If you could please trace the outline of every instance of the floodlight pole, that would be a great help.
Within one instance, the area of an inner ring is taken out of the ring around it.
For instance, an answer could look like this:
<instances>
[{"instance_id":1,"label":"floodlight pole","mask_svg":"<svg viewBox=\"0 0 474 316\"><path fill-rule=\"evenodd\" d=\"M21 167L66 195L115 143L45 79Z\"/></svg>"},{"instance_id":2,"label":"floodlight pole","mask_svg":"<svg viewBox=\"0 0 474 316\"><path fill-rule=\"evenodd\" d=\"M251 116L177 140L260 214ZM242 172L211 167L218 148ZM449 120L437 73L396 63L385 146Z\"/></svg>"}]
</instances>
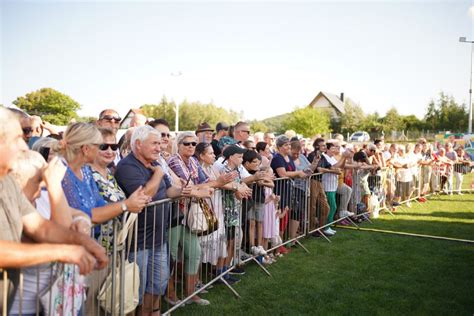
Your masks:
<instances>
[{"instance_id":1,"label":"floodlight pole","mask_svg":"<svg viewBox=\"0 0 474 316\"><path fill-rule=\"evenodd\" d=\"M175 122L175 131L176 135L178 134L179 130L179 103L176 100ZM182 72L180 71L176 72L178 73L171 73L170 75L173 77L178 77L182 76Z\"/></svg>"},{"instance_id":2,"label":"floodlight pole","mask_svg":"<svg viewBox=\"0 0 474 316\"><path fill-rule=\"evenodd\" d=\"M474 41L468 41L467 42L466 37L460 37L458 42L466 43L470 43L471 47L471 54L470 75L470 79L469 100L469 104L468 109L469 113L468 126L468 134L472 134L472 92L473 88L472 86L473 72L472 68L473 64L474 42Z\"/></svg>"}]
</instances>

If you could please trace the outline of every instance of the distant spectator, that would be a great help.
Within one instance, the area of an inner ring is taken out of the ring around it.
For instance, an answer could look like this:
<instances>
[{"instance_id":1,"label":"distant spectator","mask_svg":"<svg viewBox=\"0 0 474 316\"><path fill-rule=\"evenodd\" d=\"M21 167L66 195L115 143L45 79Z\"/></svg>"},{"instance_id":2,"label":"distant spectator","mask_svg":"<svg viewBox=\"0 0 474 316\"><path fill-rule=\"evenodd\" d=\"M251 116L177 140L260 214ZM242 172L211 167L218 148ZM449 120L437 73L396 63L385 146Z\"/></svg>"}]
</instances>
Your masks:
<instances>
[{"instance_id":1,"label":"distant spectator","mask_svg":"<svg viewBox=\"0 0 474 316\"><path fill-rule=\"evenodd\" d=\"M254 141L251 139L246 140L248 141L243 142L243 145L246 149L255 151L256 150L256 146Z\"/></svg>"},{"instance_id":2,"label":"distant spectator","mask_svg":"<svg viewBox=\"0 0 474 316\"><path fill-rule=\"evenodd\" d=\"M275 137L274 133L266 132L264 135L264 141L269 145L271 153L273 154L275 151Z\"/></svg>"},{"instance_id":3,"label":"distant spectator","mask_svg":"<svg viewBox=\"0 0 474 316\"><path fill-rule=\"evenodd\" d=\"M215 156L218 157L220 156L222 151L219 145L219 141L224 137L229 135L229 125L225 122L218 122L216 126L216 133L211 143Z\"/></svg>"},{"instance_id":4,"label":"distant spectator","mask_svg":"<svg viewBox=\"0 0 474 316\"><path fill-rule=\"evenodd\" d=\"M262 132L256 132L256 134L255 132L253 136L254 138L254 142L256 143L264 141L264 133Z\"/></svg>"},{"instance_id":5,"label":"distant spectator","mask_svg":"<svg viewBox=\"0 0 474 316\"><path fill-rule=\"evenodd\" d=\"M116 135L119 128L122 118L119 115L117 111L112 109L106 109L99 113L99 118L96 122L97 126L99 127L112 129Z\"/></svg>"},{"instance_id":6,"label":"distant spectator","mask_svg":"<svg viewBox=\"0 0 474 316\"><path fill-rule=\"evenodd\" d=\"M202 122L204 123L199 124L196 131L196 135L198 140L198 143L203 142L207 143L211 143L212 141L213 135L213 131L214 131L207 122Z\"/></svg>"},{"instance_id":7,"label":"distant spectator","mask_svg":"<svg viewBox=\"0 0 474 316\"><path fill-rule=\"evenodd\" d=\"M130 127L135 127L142 126L146 125L147 121L147 117L145 115L138 113L136 113L131 120L130 125Z\"/></svg>"}]
</instances>

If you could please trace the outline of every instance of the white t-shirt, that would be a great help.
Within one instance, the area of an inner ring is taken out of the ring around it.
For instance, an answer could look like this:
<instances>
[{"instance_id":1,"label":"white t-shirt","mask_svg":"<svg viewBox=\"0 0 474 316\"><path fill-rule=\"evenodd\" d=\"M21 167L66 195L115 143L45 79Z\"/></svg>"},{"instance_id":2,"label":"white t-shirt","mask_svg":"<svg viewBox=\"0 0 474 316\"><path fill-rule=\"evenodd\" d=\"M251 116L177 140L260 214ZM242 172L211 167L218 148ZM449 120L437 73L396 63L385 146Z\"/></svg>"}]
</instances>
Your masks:
<instances>
[{"instance_id":1,"label":"white t-shirt","mask_svg":"<svg viewBox=\"0 0 474 316\"><path fill-rule=\"evenodd\" d=\"M323 173L322 176L322 181L323 187L326 192L332 192L337 191L338 183L338 175L333 173ZM336 158L334 156L332 157L329 156L324 153L323 152L323 156L331 166L334 166L338 162Z\"/></svg>"},{"instance_id":2,"label":"white t-shirt","mask_svg":"<svg viewBox=\"0 0 474 316\"><path fill-rule=\"evenodd\" d=\"M408 182L412 181L412 173L411 168L401 168L397 169L397 180L401 182ZM394 160L398 163L402 165L409 164L413 161L412 160L409 156L410 155L405 155L402 157L399 156Z\"/></svg>"}]
</instances>

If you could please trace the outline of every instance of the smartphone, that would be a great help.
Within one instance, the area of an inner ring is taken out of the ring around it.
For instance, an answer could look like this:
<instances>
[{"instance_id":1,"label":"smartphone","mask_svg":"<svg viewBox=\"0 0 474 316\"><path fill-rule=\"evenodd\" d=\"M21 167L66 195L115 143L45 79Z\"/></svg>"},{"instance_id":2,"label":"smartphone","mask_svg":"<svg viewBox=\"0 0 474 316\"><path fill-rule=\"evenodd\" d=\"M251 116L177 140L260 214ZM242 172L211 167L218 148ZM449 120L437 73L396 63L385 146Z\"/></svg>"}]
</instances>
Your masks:
<instances>
[{"instance_id":1,"label":"smartphone","mask_svg":"<svg viewBox=\"0 0 474 316\"><path fill-rule=\"evenodd\" d=\"M40 147L39 152L45 160L47 162L49 157L50 149L49 147Z\"/></svg>"}]
</instances>

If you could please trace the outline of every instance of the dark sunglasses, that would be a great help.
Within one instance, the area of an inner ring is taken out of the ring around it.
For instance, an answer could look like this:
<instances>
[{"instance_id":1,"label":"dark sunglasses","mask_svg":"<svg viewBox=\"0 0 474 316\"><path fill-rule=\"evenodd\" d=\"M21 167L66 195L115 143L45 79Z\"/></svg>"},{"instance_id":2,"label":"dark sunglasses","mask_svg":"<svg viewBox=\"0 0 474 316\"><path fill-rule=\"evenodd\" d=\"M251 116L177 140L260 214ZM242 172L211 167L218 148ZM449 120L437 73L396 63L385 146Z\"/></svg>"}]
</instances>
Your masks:
<instances>
[{"instance_id":1,"label":"dark sunglasses","mask_svg":"<svg viewBox=\"0 0 474 316\"><path fill-rule=\"evenodd\" d=\"M33 131L34 130L30 127L25 127L27 128L22 128L22 130L25 135L28 134L32 133Z\"/></svg>"},{"instance_id":2,"label":"dark sunglasses","mask_svg":"<svg viewBox=\"0 0 474 316\"><path fill-rule=\"evenodd\" d=\"M119 145L117 144L106 144L104 143L99 145L99 149L102 151L108 150L110 148L114 151L116 151L119 147Z\"/></svg>"},{"instance_id":3,"label":"dark sunglasses","mask_svg":"<svg viewBox=\"0 0 474 316\"><path fill-rule=\"evenodd\" d=\"M164 138L165 137L170 138L171 135L168 133L161 133L161 137Z\"/></svg>"},{"instance_id":4,"label":"dark sunglasses","mask_svg":"<svg viewBox=\"0 0 474 316\"><path fill-rule=\"evenodd\" d=\"M197 143L195 142L182 142L182 145L186 146L190 146L190 145L194 147L196 147Z\"/></svg>"},{"instance_id":5,"label":"dark sunglasses","mask_svg":"<svg viewBox=\"0 0 474 316\"><path fill-rule=\"evenodd\" d=\"M239 132L243 132L249 134L250 134L250 131L246 130L242 130Z\"/></svg>"},{"instance_id":6,"label":"dark sunglasses","mask_svg":"<svg viewBox=\"0 0 474 316\"><path fill-rule=\"evenodd\" d=\"M122 119L120 117L108 116L104 116L100 119L104 120L109 121L109 122L114 121L118 123L121 122Z\"/></svg>"}]
</instances>

